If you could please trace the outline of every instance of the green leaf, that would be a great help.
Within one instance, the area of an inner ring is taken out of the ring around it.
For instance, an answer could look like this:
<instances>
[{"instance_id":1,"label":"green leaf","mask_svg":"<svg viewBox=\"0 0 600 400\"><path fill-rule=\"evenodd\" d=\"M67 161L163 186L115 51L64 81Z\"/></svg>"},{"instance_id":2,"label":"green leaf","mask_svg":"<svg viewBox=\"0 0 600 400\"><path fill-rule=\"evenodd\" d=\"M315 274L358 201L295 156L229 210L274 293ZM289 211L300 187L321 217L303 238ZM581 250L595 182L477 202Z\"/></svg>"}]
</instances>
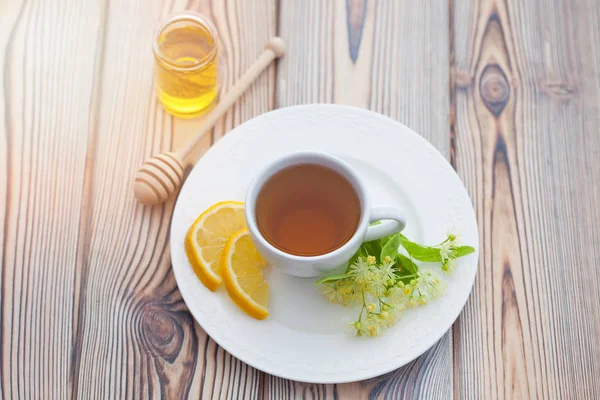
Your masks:
<instances>
[{"instance_id":1,"label":"green leaf","mask_svg":"<svg viewBox=\"0 0 600 400\"><path fill-rule=\"evenodd\" d=\"M401 239L400 234L396 234L390 237L381 250L380 259L381 263L387 257L394 259L398 254L398 250L401 243Z\"/></svg>"},{"instance_id":2,"label":"green leaf","mask_svg":"<svg viewBox=\"0 0 600 400\"><path fill-rule=\"evenodd\" d=\"M411 241L403 235L399 234L401 241L401 245L404 247L411 257L417 260L425 262L441 262L440 250L433 247L425 246L419 244Z\"/></svg>"},{"instance_id":3,"label":"green leaf","mask_svg":"<svg viewBox=\"0 0 600 400\"><path fill-rule=\"evenodd\" d=\"M369 242L366 242L361 245L362 252L364 257L371 256L373 256L378 257L382 249L384 243L379 238L378 240L374 240Z\"/></svg>"},{"instance_id":4,"label":"green leaf","mask_svg":"<svg viewBox=\"0 0 600 400\"><path fill-rule=\"evenodd\" d=\"M381 239L365 242L361 245L359 249L349 261L348 268L352 265L357 261L359 257L365 258L369 256L379 257L385 242L383 241L389 238Z\"/></svg>"},{"instance_id":5,"label":"green leaf","mask_svg":"<svg viewBox=\"0 0 600 400\"><path fill-rule=\"evenodd\" d=\"M398 279L407 285L413 278L414 280L416 275L418 271L418 266L409 258L401 254L397 254L395 259L399 268L400 266L401 268L396 274Z\"/></svg>"},{"instance_id":6,"label":"green leaf","mask_svg":"<svg viewBox=\"0 0 600 400\"><path fill-rule=\"evenodd\" d=\"M408 275L416 274L418 271L418 266L409 258L401 254L397 254L396 256L396 260L398 264L402 266L402 270L401 273L404 273Z\"/></svg>"},{"instance_id":7,"label":"green leaf","mask_svg":"<svg viewBox=\"0 0 600 400\"><path fill-rule=\"evenodd\" d=\"M456 248L455 252L456 256L456 258L464 256L472 253L476 251L475 250L473 247L469 246L461 246L457 248Z\"/></svg>"},{"instance_id":8,"label":"green leaf","mask_svg":"<svg viewBox=\"0 0 600 400\"><path fill-rule=\"evenodd\" d=\"M336 281L350 277L350 274L346 273L342 273L344 274L334 274L326 276L325 276L321 278L315 282L315 285L319 285L328 282Z\"/></svg>"}]
</instances>

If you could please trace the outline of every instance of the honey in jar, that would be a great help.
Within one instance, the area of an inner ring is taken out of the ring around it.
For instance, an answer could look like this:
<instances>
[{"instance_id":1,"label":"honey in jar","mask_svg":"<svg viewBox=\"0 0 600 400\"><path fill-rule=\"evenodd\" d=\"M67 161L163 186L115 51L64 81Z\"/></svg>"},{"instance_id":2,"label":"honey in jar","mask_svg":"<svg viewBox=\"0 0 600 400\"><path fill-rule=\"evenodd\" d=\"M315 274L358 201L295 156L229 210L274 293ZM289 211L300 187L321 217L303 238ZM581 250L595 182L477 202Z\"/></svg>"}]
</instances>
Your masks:
<instances>
[{"instance_id":1,"label":"honey in jar","mask_svg":"<svg viewBox=\"0 0 600 400\"><path fill-rule=\"evenodd\" d=\"M187 11L173 15L169 18L158 28L153 48L156 61L156 79L158 98L168 112L177 117L189 118L199 115L212 104L218 94L218 47L216 29L204 16L194 12Z\"/></svg>"}]
</instances>

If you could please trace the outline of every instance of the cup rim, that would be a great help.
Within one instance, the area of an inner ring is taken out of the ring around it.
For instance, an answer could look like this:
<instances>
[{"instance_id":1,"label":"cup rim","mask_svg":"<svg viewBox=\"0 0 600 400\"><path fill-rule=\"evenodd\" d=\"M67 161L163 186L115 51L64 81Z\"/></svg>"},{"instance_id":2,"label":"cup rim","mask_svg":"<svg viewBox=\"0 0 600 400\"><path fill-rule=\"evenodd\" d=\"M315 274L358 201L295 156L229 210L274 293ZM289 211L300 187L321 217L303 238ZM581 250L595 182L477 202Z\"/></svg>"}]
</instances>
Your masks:
<instances>
[{"instance_id":1,"label":"cup rim","mask_svg":"<svg viewBox=\"0 0 600 400\"><path fill-rule=\"evenodd\" d=\"M273 161L261 170L253 180L247 190L245 205L245 214L247 226L251 234L256 240L260 240L262 246L276 255L293 261L316 262L335 257L353 248L360 246L362 239L361 233L365 232L369 224L370 203L362 182L350 165L340 158L327 153L314 151L298 151L283 156ZM312 163L330 168L331 164L335 165L340 173L347 179L356 191L361 205L361 215L355 231L351 237L340 247L330 252L314 256L301 256L288 253L277 248L265 239L258 228L255 212L256 200L264 184L275 174L285 168L296 165ZM322 164L317 161L324 161L329 164Z\"/></svg>"}]
</instances>

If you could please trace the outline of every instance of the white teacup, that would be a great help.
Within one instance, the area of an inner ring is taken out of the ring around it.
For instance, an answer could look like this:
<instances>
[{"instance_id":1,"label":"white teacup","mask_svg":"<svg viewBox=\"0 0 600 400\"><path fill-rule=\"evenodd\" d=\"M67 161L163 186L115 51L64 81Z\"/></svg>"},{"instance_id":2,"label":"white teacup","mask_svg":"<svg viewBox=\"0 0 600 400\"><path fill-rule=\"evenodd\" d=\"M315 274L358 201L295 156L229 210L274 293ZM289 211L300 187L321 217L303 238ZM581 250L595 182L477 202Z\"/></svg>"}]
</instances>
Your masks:
<instances>
[{"instance_id":1,"label":"white teacup","mask_svg":"<svg viewBox=\"0 0 600 400\"><path fill-rule=\"evenodd\" d=\"M356 253L363 242L375 240L402 231L406 224L405 214L401 208L394 206L377 206L371 207L369 199L363 185L354 170L345 162L337 157L323 153L315 152L298 152L283 157L268 165L255 179L251 184L246 195L245 214L250 235L256 247L263 257L273 266L288 274L300 277L315 277L327 274L346 264L351 257ZM316 256L300 256L287 253L275 247L265 239L258 228L256 214L256 200L264 184L276 173L288 167L301 164L315 164L323 166L338 172L353 186L360 200L361 214L357 228L351 238L340 247L328 253ZM379 224L371 226L369 225L376 221L383 221Z\"/></svg>"}]
</instances>

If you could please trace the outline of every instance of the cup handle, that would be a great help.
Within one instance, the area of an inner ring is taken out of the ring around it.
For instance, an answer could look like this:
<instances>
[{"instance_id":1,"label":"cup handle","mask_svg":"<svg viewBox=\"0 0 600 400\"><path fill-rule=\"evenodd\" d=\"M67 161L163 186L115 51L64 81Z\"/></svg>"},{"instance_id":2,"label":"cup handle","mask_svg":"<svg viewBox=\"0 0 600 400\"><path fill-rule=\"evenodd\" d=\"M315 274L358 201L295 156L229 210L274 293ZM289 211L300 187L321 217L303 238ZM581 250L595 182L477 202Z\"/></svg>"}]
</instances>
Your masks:
<instances>
[{"instance_id":1,"label":"cup handle","mask_svg":"<svg viewBox=\"0 0 600 400\"><path fill-rule=\"evenodd\" d=\"M369 226L366 233L364 241L366 242L376 240L402 231L406 225L406 219L404 211L398 207L392 206L376 206L372 208L369 222L372 223L377 221L381 221L381 223L377 225Z\"/></svg>"}]
</instances>

